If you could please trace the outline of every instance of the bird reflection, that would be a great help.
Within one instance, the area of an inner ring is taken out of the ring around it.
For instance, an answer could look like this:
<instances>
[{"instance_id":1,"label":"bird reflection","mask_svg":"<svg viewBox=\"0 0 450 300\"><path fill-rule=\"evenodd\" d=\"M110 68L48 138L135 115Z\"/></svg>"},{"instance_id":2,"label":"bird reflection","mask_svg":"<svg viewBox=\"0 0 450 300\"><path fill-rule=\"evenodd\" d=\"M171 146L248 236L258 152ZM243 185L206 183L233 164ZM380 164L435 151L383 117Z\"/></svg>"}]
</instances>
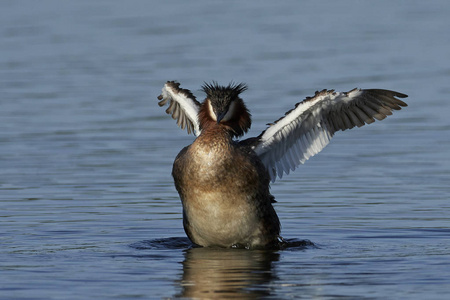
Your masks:
<instances>
[{"instance_id":1,"label":"bird reflection","mask_svg":"<svg viewBox=\"0 0 450 300\"><path fill-rule=\"evenodd\" d=\"M179 283L181 290L179 297L198 298L212 298L216 299L225 298L254 299L270 295L271 290L268 287L267 283L271 282L275 277L271 262L280 260L277 252L266 250L258 250L250 251L243 249L222 249L200 248L192 248L185 251L185 259L183 263L183 276Z\"/></svg>"}]
</instances>

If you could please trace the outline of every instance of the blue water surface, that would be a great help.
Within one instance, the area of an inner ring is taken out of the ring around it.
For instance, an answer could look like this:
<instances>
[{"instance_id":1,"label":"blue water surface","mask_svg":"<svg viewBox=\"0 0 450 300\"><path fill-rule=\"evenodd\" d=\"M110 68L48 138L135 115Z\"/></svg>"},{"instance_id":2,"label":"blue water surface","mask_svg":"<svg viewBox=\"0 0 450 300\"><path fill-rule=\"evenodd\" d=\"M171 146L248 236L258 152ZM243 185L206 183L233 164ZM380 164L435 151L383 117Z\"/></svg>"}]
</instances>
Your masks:
<instances>
[{"instance_id":1,"label":"blue water surface","mask_svg":"<svg viewBox=\"0 0 450 300\"><path fill-rule=\"evenodd\" d=\"M450 103L450 37L450 2L446 1L110 1L0 1L0 299L95 299L248 298L291 299L446 299L450 293ZM329 146L294 172L271 186L278 203L274 204L282 223L282 236L292 241L310 240L315 246L306 244L277 251L192 248L182 229L181 205L170 174L174 156L193 140L158 106L156 98L166 80L177 80L202 100L204 96L199 90L204 81L246 82L250 88L242 95L253 115L253 125L248 137L256 135L304 98L323 88L347 91L355 87L392 89L409 95L407 108L376 124L336 134Z\"/></svg>"}]
</instances>

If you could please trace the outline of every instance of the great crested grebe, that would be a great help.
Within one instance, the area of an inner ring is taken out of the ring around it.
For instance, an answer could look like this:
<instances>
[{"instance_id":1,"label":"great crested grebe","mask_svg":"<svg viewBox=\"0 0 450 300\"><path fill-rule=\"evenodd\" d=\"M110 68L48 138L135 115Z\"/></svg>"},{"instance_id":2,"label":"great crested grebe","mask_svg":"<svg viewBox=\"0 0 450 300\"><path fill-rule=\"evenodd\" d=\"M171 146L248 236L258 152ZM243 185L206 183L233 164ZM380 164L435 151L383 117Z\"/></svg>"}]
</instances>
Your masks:
<instances>
[{"instance_id":1,"label":"great crested grebe","mask_svg":"<svg viewBox=\"0 0 450 300\"><path fill-rule=\"evenodd\" d=\"M165 113L171 114L181 128L194 133L197 137L193 143L181 150L174 161L172 173L183 207L183 223L186 234L193 243L201 246L234 247L238 246L247 248L262 247L277 244L281 240L279 219L272 205L275 201L269 190L270 182L294 169L326 146L336 131L359 127L384 118L407 104L395 97L404 98L408 96L394 91L377 89L354 89L348 92L336 92L332 90L323 90L299 103L283 117L271 124L259 136L240 141L233 139L241 136L248 131L251 125L251 116L239 95L247 89L247 85L231 83L227 86L220 86L215 82L202 86L207 98L200 104L189 90L180 88L178 83L169 80L162 89L162 94L158 97L160 106L170 103Z\"/></svg>"}]
</instances>

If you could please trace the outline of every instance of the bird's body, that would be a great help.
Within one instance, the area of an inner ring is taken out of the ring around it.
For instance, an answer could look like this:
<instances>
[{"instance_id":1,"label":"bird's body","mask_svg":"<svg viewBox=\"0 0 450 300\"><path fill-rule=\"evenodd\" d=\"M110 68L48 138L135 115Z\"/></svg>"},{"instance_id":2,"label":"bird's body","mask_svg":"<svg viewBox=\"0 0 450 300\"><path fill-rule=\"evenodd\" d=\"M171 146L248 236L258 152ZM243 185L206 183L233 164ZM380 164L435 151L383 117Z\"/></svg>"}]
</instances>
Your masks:
<instances>
[{"instance_id":1,"label":"bird's body","mask_svg":"<svg viewBox=\"0 0 450 300\"><path fill-rule=\"evenodd\" d=\"M218 125L203 131L193 144L182 150L175 160L172 173L183 204L185 230L190 239L196 244L204 246L214 246L229 247L235 245L250 247L267 244L276 241L280 230L279 221L271 202L273 198L269 192L269 185L270 179L265 168L254 152L234 142L228 132Z\"/></svg>"},{"instance_id":2,"label":"bird's body","mask_svg":"<svg viewBox=\"0 0 450 300\"><path fill-rule=\"evenodd\" d=\"M288 172L325 147L335 131L362 125L373 121L373 117L381 120L393 109L399 109L406 104L392 96L407 96L399 93L382 90L355 90L337 95L332 91L324 91L300 103L304 106L298 109L299 105L273 124L259 136L239 142L233 139L247 132L251 124L251 117L239 94L247 88L244 84L235 85L231 84L225 87L215 84L203 86L207 96L201 105L189 91L179 88L179 83L167 82L160 97L160 105L170 102L167 112L177 119L180 126L194 132L198 136L194 142L179 153L174 162L172 174L183 205L183 222L186 233L193 243L203 246L231 247L240 246L250 248L267 246L277 242L280 237L280 222L272 205L275 201L269 190L270 180ZM339 105L336 98L345 104ZM366 95L362 99L360 94ZM359 93L349 94L355 91Z\"/></svg>"}]
</instances>

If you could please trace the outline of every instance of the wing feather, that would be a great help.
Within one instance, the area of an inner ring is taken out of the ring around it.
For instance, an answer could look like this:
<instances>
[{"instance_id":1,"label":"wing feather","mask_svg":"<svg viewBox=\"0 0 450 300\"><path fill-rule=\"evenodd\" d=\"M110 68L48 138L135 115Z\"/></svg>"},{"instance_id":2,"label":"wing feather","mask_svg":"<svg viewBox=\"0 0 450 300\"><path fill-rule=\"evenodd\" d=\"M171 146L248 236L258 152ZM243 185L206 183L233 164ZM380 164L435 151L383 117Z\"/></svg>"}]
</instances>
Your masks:
<instances>
[{"instance_id":1,"label":"wing feather","mask_svg":"<svg viewBox=\"0 0 450 300\"><path fill-rule=\"evenodd\" d=\"M293 170L312 156L320 152L330 141L336 131L350 129L356 126L360 127L383 119L392 114L392 110L399 110L407 104L399 99L407 97L407 95L393 91L377 89L355 89L344 93L331 90L324 90L317 92L314 97L308 97L303 101L296 104L294 109L287 112L284 117L270 124L266 130L257 138L252 138L252 147L268 170L273 182L278 175L279 178Z\"/></svg>"},{"instance_id":2,"label":"wing feather","mask_svg":"<svg viewBox=\"0 0 450 300\"><path fill-rule=\"evenodd\" d=\"M189 90L179 88L180 84L173 81L167 81L163 88L161 95L157 96L159 100L158 105L163 106L168 103L168 108L166 109L166 113L172 116L173 119L176 120L178 126L187 130L189 135L192 131L197 137L200 133L198 115L200 108L200 104Z\"/></svg>"}]
</instances>

